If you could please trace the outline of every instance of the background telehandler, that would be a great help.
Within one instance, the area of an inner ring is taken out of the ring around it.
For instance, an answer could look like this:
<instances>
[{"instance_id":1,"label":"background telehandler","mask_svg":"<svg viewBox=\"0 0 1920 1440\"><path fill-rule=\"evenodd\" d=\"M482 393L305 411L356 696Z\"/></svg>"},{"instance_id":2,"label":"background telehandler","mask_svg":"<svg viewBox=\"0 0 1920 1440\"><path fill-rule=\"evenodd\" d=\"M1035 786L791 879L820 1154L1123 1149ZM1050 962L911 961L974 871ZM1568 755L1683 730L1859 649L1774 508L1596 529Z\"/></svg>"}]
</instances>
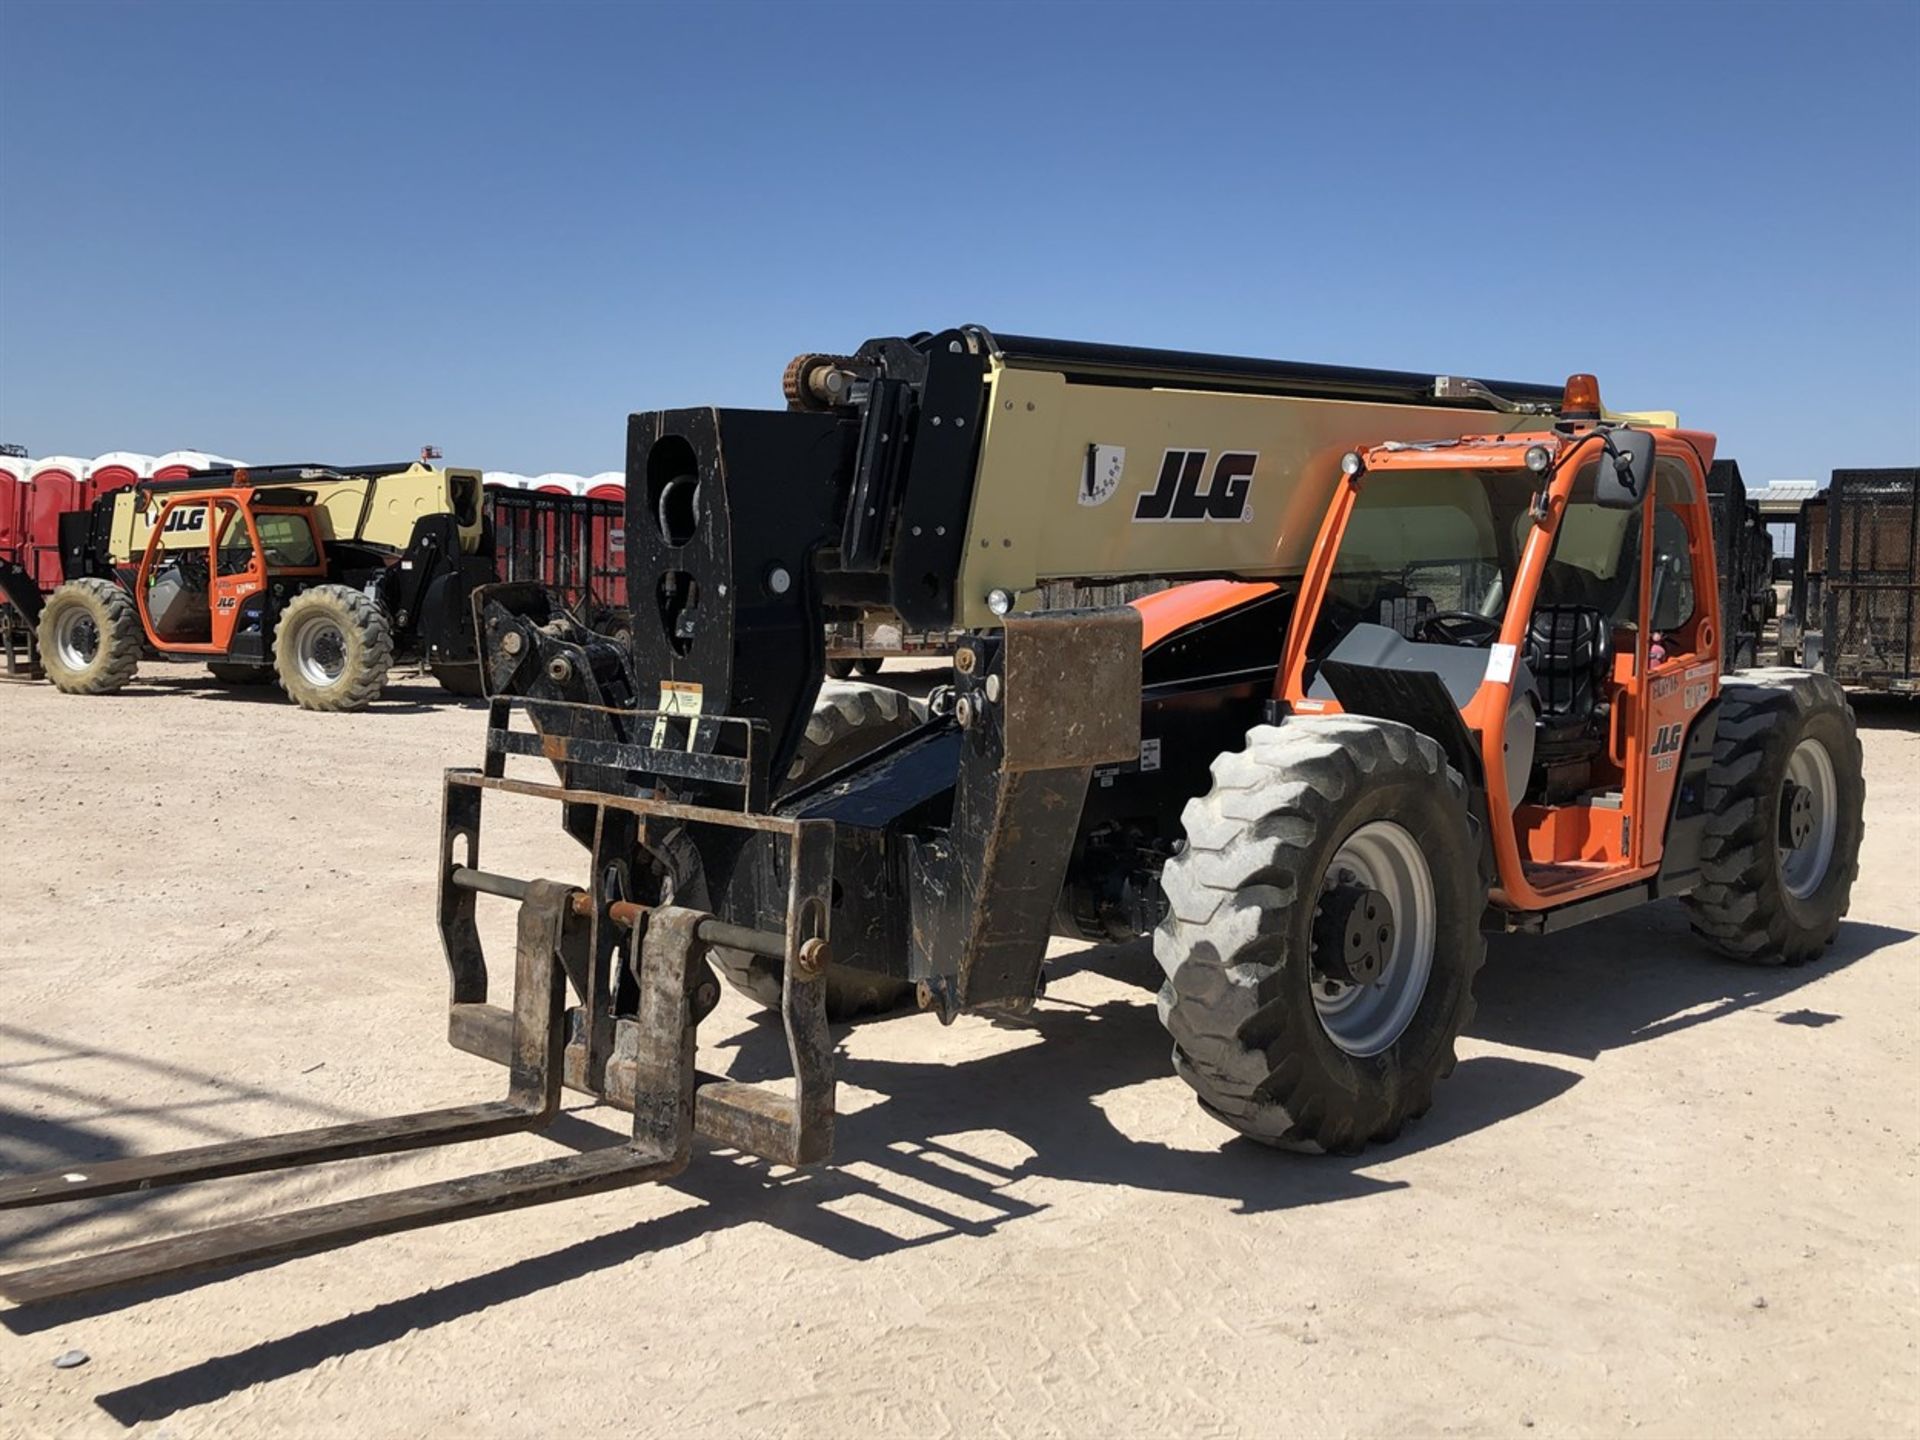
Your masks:
<instances>
[{"instance_id":1,"label":"background telehandler","mask_svg":"<svg viewBox=\"0 0 1920 1440\"><path fill-rule=\"evenodd\" d=\"M379 695L395 657L418 658L454 694L480 692L471 621L471 591L495 579L478 471L436 468L422 463L349 468L291 465L201 472L184 480L145 482L104 495L89 509L62 518L62 560L68 580L46 599L38 617L38 646L47 678L66 694L110 694L132 680L143 656L205 660L216 681L280 685L304 709L359 710Z\"/></svg>"},{"instance_id":2,"label":"background telehandler","mask_svg":"<svg viewBox=\"0 0 1920 1440\"><path fill-rule=\"evenodd\" d=\"M1489 930L1543 933L1673 895L1721 953L1764 965L1809 959L1835 936L1856 873L1864 797L1852 713L1830 679L1786 670L1720 676L1722 633L1705 483L1715 441L1662 418L1609 416L1589 376L1552 387L1075 344L960 328L795 361L784 412L690 409L634 415L627 449L629 633L618 642L571 621L537 591L504 587L480 597L490 708L485 766L446 772L438 916L452 982L450 1041L509 1067L507 1100L73 1169L0 1184L0 1205L39 1203L542 1127L569 1086L633 1113L632 1140L609 1148L0 1275L0 1294L25 1302L300 1253L404 1228L672 1176L689 1162L694 1136L790 1165L831 1156L834 1104L829 1020L914 1002L938 1014L1026 1011L1040 995L1049 936L1152 937L1174 1065L1211 1113L1247 1136L1288 1149L1346 1151L1394 1136L1450 1070ZM825 609L889 610L907 628L955 631L952 674L924 707L871 685L822 685ZM718 996L715 972L782 1014L794 1076L790 1090L711 1077L696 1069L696 1028ZM481 867L482 802L526 795L552 801L589 858L581 884L521 879ZM494 1005L474 916L482 895L518 904L512 1008ZM1188 581L1117 608L1034 611L1044 585Z\"/></svg>"}]
</instances>

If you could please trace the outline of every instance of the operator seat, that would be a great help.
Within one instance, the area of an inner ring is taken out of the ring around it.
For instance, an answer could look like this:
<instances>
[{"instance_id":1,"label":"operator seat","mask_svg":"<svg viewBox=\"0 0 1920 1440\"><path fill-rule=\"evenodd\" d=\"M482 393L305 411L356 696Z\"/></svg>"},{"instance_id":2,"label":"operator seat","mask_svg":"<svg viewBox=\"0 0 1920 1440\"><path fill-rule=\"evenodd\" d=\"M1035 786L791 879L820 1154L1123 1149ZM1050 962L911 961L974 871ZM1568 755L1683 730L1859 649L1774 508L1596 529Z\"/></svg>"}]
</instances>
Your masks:
<instances>
[{"instance_id":1,"label":"operator seat","mask_svg":"<svg viewBox=\"0 0 1920 1440\"><path fill-rule=\"evenodd\" d=\"M161 640L171 643L203 643L211 639L210 581L206 551L198 549L176 551L151 573L146 599L148 611L154 631Z\"/></svg>"},{"instance_id":2,"label":"operator seat","mask_svg":"<svg viewBox=\"0 0 1920 1440\"><path fill-rule=\"evenodd\" d=\"M1602 749L1608 708L1606 682L1612 661L1612 623L1600 609L1581 605L1540 605L1529 620L1525 659L1533 677L1538 708L1532 791L1541 792L1542 803L1559 804L1588 788L1592 765Z\"/></svg>"}]
</instances>

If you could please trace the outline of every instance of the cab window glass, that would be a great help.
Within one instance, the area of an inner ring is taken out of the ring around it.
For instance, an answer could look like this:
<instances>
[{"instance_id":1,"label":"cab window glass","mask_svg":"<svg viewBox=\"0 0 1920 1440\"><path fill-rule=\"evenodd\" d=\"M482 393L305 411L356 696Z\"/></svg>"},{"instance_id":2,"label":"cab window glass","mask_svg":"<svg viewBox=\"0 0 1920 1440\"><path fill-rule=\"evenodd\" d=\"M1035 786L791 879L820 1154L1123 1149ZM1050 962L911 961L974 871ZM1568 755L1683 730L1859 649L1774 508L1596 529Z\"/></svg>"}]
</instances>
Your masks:
<instances>
[{"instance_id":1,"label":"cab window glass","mask_svg":"<svg viewBox=\"0 0 1920 1440\"><path fill-rule=\"evenodd\" d=\"M1537 604L1544 606L1572 606L1595 610L1619 624L1632 625L1639 618L1638 539L1642 523L1639 510L1603 509L1596 501L1597 464L1589 463L1577 474L1543 575Z\"/></svg>"},{"instance_id":2,"label":"cab window glass","mask_svg":"<svg viewBox=\"0 0 1920 1440\"><path fill-rule=\"evenodd\" d=\"M1696 607L1694 578L1688 531L1678 513L1666 503L1656 506L1652 584L1652 628L1657 632L1670 632L1684 627L1693 619Z\"/></svg>"},{"instance_id":3,"label":"cab window glass","mask_svg":"<svg viewBox=\"0 0 1920 1440\"><path fill-rule=\"evenodd\" d=\"M1659 460L1656 465L1656 498L1660 501L1677 507L1690 504L1695 496L1691 473L1681 462L1668 458Z\"/></svg>"},{"instance_id":4,"label":"cab window glass","mask_svg":"<svg viewBox=\"0 0 1920 1440\"><path fill-rule=\"evenodd\" d=\"M259 514L254 518L267 565L270 569L310 567L320 563L316 544L308 521L304 516L284 514Z\"/></svg>"},{"instance_id":5,"label":"cab window glass","mask_svg":"<svg viewBox=\"0 0 1920 1440\"><path fill-rule=\"evenodd\" d=\"M216 508L216 544L218 573L223 576L242 575L252 567L252 540L244 517L236 506L222 502Z\"/></svg>"},{"instance_id":6,"label":"cab window glass","mask_svg":"<svg viewBox=\"0 0 1920 1440\"><path fill-rule=\"evenodd\" d=\"M1401 609L1415 615L1448 610L1496 617L1502 608L1516 553L1511 541L1513 516L1523 514L1532 491L1532 477L1522 472L1439 470L1408 477L1382 472L1363 481L1341 540L1329 584L1329 598L1361 619L1394 625Z\"/></svg>"}]
</instances>

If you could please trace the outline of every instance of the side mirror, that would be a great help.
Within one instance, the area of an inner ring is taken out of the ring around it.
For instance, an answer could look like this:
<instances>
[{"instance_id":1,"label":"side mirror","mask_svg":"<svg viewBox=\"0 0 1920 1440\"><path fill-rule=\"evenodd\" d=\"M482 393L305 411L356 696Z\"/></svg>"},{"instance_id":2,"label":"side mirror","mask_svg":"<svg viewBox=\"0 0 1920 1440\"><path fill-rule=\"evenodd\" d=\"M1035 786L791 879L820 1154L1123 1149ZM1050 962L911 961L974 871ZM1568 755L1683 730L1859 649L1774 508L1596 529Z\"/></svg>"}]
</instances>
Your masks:
<instances>
[{"instance_id":1,"label":"side mirror","mask_svg":"<svg viewBox=\"0 0 1920 1440\"><path fill-rule=\"evenodd\" d=\"M1621 428L1604 432L1608 452L1601 457L1596 480L1596 501L1603 509L1633 510L1650 491L1654 474L1655 444L1652 436L1644 431Z\"/></svg>"}]
</instances>

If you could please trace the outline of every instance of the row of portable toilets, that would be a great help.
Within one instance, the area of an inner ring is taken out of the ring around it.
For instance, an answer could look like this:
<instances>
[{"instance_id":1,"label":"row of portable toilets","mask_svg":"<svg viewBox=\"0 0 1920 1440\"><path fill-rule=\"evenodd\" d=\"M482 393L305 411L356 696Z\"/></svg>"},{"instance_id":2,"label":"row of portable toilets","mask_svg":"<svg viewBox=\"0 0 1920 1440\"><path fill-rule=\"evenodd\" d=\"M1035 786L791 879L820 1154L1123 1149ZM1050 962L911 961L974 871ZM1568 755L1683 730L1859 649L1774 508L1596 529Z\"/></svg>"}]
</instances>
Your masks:
<instances>
[{"instance_id":1,"label":"row of portable toilets","mask_svg":"<svg viewBox=\"0 0 1920 1440\"><path fill-rule=\"evenodd\" d=\"M50 590L59 583L58 518L62 513L87 508L99 495L140 480L182 478L197 470L247 463L207 452L177 451L155 456L115 451L89 459L70 456L49 456L37 460L0 456L0 559L12 559L24 567L42 590ZM590 476L556 473L527 476L510 472L484 471L484 483L506 488L617 499L624 495L624 472L610 471Z\"/></svg>"},{"instance_id":2,"label":"row of portable toilets","mask_svg":"<svg viewBox=\"0 0 1920 1440\"><path fill-rule=\"evenodd\" d=\"M585 477L563 473L549 473L531 477L510 472L483 471L483 483L492 486L620 500L625 494L624 471L608 471Z\"/></svg>"}]
</instances>

